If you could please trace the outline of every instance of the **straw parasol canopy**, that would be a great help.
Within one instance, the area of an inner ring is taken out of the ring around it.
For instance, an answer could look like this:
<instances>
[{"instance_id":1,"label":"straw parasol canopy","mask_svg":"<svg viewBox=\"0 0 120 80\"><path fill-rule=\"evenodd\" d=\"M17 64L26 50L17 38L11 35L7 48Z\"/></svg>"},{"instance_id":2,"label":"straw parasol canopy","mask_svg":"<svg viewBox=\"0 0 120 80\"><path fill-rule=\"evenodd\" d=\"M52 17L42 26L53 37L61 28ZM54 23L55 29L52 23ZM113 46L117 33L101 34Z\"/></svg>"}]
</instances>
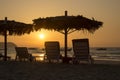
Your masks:
<instances>
[{"instance_id":1,"label":"straw parasol canopy","mask_svg":"<svg viewBox=\"0 0 120 80\"><path fill-rule=\"evenodd\" d=\"M6 60L7 56L7 35L20 35L18 36L25 34L26 33L27 34L31 34L29 33L33 31L33 25L31 24L26 24L21 22L17 22L13 20L7 20L7 17L5 17L5 20L0 20L0 35L3 35L4 37L4 42L5 40L4 45L5 45L4 48L4 56L5 58L4 59L6 62L7 58Z\"/></svg>"},{"instance_id":2,"label":"straw parasol canopy","mask_svg":"<svg viewBox=\"0 0 120 80\"><path fill-rule=\"evenodd\" d=\"M79 15L77 16L69 16L67 15L67 11L65 11L65 16L59 16L51 17L41 18L35 19L34 18L33 23L35 30L39 30L43 28L45 29L57 31L63 34L64 34L65 38L65 56L67 59L67 35L75 31L82 31L80 30L91 32L89 33L93 33L102 26L103 23L100 21L98 21L93 18L94 19L89 19L85 17Z\"/></svg>"}]
</instances>

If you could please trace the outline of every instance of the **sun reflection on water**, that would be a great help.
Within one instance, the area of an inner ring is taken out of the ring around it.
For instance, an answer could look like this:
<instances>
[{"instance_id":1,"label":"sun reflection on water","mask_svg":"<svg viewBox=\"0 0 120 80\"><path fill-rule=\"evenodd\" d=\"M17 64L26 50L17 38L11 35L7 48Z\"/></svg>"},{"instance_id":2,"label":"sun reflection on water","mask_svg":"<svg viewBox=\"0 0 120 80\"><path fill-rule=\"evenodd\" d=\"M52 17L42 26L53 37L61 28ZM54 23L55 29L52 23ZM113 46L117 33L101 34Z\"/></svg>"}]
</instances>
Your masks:
<instances>
[{"instance_id":1,"label":"sun reflection on water","mask_svg":"<svg viewBox=\"0 0 120 80\"><path fill-rule=\"evenodd\" d=\"M37 61L43 61L44 59L44 55L46 54L40 53L41 54L35 53L31 55L35 57Z\"/></svg>"}]
</instances>

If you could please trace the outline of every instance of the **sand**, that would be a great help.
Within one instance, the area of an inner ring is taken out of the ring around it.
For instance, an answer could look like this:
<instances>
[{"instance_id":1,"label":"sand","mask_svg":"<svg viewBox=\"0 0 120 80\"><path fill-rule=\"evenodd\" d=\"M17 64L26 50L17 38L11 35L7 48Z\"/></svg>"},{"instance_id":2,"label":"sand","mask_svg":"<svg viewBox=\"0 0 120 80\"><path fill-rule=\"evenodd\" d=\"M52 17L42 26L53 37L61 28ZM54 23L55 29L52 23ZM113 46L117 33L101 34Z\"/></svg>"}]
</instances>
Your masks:
<instances>
[{"instance_id":1,"label":"sand","mask_svg":"<svg viewBox=\"0 0 120 80\"><path fill-rule=\"evenodd\" d=\"M78 65L72 64L55 63L51 63L39 62L26 62L10 61L0 61L0 80L120 80L120 66L119 62L115 63L116 62L109 62L109 64L103 61L100 64L100 61L95 61L97 62L93 65L87 64L76 64ZM111 64L112 63L114 64Z\"/></svg>"}]
</instances>

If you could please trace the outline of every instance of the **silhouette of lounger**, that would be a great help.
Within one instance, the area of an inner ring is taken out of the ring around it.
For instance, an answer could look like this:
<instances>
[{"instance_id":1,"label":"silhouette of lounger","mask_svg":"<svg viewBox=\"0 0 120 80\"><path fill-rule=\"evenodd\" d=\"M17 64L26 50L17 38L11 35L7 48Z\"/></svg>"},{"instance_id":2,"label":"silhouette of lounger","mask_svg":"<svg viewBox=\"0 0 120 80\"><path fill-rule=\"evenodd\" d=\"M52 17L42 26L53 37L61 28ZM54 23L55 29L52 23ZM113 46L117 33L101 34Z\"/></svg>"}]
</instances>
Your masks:
<instances>
[{"instance_id":1,"label":"silhouette of lounger","mask_svg":"<svg viewBox=\"0 0 120 80\"><path fill-rule=\"evenodd\" d=\"M89 49L89 40L87 39L73 39L72 41L74 54L73 59L73 63L80 63L82 61L87 61L92 64L93 62L93 60L90 54Z\"/></svg>"},{"instance_id":2,"label":"silhouette of lounger","mask_svg":"<svg viewBox=\"0 0 120 80\"><path fill-rule=\"evenodd\" d=\"M16 56L15 60L18 61L16 60L21 61L27 61L25 60L30 61L31 61L35 58L31 55L33 54L28 53L28 49L25 47L15 47L16 52Z\"/></svg>"},{"instance_id":3,"label":"silhouette of lounger","mask_svg":"<svg viewBox=\"0 0 120 80\"><path fill-rule=\"evenodd\" d=\"M58 41L47 41L49 42L45 42L45 46L46 56L46 60L49 60L49 62L55 61L59 61L60 57L60 46Z\"/></svg>"}]
</instances>

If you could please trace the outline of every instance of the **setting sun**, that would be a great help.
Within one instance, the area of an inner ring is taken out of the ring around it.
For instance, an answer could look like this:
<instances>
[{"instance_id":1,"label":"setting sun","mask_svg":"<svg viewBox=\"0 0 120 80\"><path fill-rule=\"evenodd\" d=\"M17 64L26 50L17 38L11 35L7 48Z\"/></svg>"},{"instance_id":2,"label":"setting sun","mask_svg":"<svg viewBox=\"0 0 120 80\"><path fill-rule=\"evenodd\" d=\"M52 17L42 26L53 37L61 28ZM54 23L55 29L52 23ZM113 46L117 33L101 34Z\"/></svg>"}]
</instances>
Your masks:
<instances>
[{"instance_id":1,"label":"setting sun","mask_svg":"<svg viewBox=\"0 0 120 80\"><path fill-rule=\"evenodd\" d=\"M39 35L40 39L44 39L45 35L44 37L44 34L41 34Z\"/></svg>"}]
</instances>

